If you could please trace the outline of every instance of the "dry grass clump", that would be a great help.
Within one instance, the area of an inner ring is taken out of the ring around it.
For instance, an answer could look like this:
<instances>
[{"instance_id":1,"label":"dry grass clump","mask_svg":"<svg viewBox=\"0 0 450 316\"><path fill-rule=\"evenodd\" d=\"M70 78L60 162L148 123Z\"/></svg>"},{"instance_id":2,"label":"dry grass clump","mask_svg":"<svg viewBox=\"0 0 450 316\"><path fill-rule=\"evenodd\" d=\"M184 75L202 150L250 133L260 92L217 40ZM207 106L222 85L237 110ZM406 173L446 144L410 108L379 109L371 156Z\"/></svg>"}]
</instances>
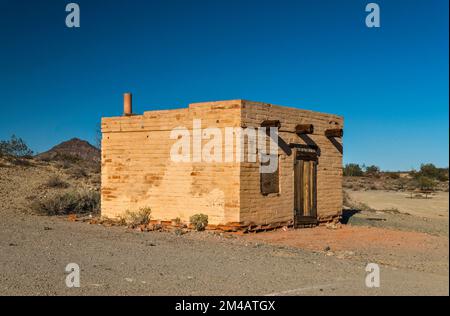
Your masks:
<instances>
[{"instance_id":1,"label":"dry grass clump","mask_svg":"<svg viewBox=\"0 0 450 316\"><path fill-rule=\"evenodd\" d=\"M81 214L93 213L96 214L100 212L100 195L98 192L85 190L74 190L72 191L60 192L46 197L40 200L36 199L31 203L31 207L36 213L49 216L56 215Z\"/></svg>"}]
</instances>

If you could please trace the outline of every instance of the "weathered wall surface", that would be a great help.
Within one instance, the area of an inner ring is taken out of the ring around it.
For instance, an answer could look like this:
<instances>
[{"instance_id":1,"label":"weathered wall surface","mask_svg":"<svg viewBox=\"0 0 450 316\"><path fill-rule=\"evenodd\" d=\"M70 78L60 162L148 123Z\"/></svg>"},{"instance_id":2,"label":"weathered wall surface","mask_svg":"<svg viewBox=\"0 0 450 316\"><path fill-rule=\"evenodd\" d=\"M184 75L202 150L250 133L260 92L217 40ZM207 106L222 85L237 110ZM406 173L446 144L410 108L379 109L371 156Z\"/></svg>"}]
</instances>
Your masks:
<instances>
[{"instance_id":1,"label":"weathered wall surface","mask_svg":"<svg viewBox=\"0 0 450 316\"><path fill-rule=\"evenodd\" d=\"M102 118L102 182L101 199L103 216L112 218L122 215L126 210L135 211L142 207L151 207L153 219L170 220L178 217L183 221L188 222L191 215L198 213L208 214L210 224L239 221L239 180L240 172L239 163L233 162L222 163L186 162L173 162L170 157L171 146L178 140L169 138L171 131L178 127L186 127L192 136L193 119L202 119L202 127L216 127L222 130L226 127L239 127L241 116L240 110L241 101L227 101L192 104L186 109L146 112L142 115L107 118ZM225 141L221 151L225 152ZM201 142L205 144L209 140L205 139Z\"/></svg>"},{"instance_id":2,"label":"weathered wall surface","mask_svg":"<svg viewBox=\"0 0 450 316\"><path fill-rule=\"evenodd\" d=\"M121 215L128 210L135 211L142 207L151 207L153 219L168 220L179 218L187 223L191 215L198 213L208 214L210 224L223 224L231 222L253 222L261 224L293 220L294 206L294 151L290 154L279 148L280 166L280 194L261 195L259 163L239 162L235 159L231 162L173 162L170 156L171 148L178 139L170 139L171 130L182 127L186 128L192 137L194 119L201 119L201 128L217 127L224 136L226 127L259 127L264 120L277 120L281 122L280 137L286 144L293 143L306 144L312 142L319 146L321 154L319 158L317 170L317 207L319 218L333 217L342 212L342 155L338 148L341 144L341 139L335 139L336 144L324 135L324 130L332 128L343 128L343 118L338 116L248 101L235 100L192 104L186 109L146 112L142 115L102 118L102 215L113 218ZM314 124L314 134L301 138L294 133L296 124ZM237 154L235 137L231 145L222 139L222 159L228 149ZM203 147L209 140L204 138L202 142ZM191 138L190 147L192 157L193 145Z\"/></svg>"},{"instance_id":3,"label":"weathered wall surface","mask_svg":"<svg viewBox=\"0 0 450 316\"><path fill-rule=\"evenodd\" d=\"M342 213L342 154L338 149L341 139L335 139L339 144L334 144L324 134L325 129L343 128L343 118L338 116L255 102L243 101L242 123L243 127L258 127L264 120L277 120L281 121L280 137L286 144L293 143L307 144L314 143L319 146L321 154L318 161L317 172L317 210L319 218L332 217ZM242 163L240 175L241 180L240 199L241 212L240 220L261 223L282 222L292 220L294 207L294 175L293 166L295 154L293 150L290 156L280 148L279 153L280 179L280 190L279 194L262 195L260 191L260 176L258 163ZM294 133L296 124L314 124L314 134L308 135L302 139Z\"/></svg>"}]
</instances>

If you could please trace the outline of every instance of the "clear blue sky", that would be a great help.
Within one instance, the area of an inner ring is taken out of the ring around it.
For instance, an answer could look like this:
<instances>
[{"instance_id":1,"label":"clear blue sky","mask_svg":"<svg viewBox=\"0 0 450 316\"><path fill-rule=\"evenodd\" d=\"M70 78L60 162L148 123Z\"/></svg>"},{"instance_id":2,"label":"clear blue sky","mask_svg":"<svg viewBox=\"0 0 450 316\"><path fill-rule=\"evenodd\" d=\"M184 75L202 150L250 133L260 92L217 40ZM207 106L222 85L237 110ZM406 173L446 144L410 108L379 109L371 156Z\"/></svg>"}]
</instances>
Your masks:
<instances>
[{"instance_id":1,"label":"clear blue sky","mask_svg":"<svg viewBox=\"0 0 450 316\"><path fill-rule=\"evenodd\" d=\"M106 0L78 0L81 10L81 29L70 29L65 26L65 5L71 1L53 0L0 0L0 139L8 138L13 133L25 139L35 151L43 151L61 141L77 136L95 143L96 129L101 116L121 115L122 109L122 93L130 90L134 95L134 111L140 113L145 110L184 107L191 102L242 98L338 114L345 116L344 161L371 164L390 170L417 168L421 162L432 162L439 166L448 166L449 157L448 30L448 0L409 1L403 0L375 1L381 6L381 29L370 29L365 26L365 5L372 1L350 0L331 1L199 0L122 1Z\"/></svg>"}]
</instances>

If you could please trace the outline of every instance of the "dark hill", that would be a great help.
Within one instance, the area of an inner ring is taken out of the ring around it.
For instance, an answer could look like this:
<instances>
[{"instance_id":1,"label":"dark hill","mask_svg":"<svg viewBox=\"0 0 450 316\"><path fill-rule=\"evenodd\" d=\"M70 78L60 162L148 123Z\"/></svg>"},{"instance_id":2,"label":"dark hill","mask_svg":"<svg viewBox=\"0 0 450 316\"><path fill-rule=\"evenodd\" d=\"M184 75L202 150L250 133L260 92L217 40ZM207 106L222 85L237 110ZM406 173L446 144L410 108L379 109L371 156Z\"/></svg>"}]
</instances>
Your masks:
<instances>
[{"instance_id":1,"label":"dark hill","mask_svg":"<svg viewBox=\"0 0 450 316\"><path fill-rule=\"evenodd\" d=\"M60 157L72 157L89 161L98 162L100 161L100 150L92 145L88 142L77 138L73 138L73 139L63 142L55 146L49 150L43 153L37 155L37 158L48 160L54 159L58 159Z\"/></svg>"}]
</instances>

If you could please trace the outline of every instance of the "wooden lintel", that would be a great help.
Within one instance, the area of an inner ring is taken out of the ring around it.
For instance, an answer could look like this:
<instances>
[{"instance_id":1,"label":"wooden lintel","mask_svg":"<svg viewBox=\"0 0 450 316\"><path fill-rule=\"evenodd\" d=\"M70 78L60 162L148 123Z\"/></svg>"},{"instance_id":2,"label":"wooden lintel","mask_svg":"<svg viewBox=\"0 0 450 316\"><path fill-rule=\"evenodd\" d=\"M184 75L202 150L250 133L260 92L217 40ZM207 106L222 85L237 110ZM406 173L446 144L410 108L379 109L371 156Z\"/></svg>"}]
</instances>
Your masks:
<instances>
[{"instance_id":1,"label":"wooden lintel","mask_svg":"<svg viewBox=\"0 0 450 316\"><path fill-rule=\"evenodd\" d=\"M280 121L278 120L266 120L261 123L261 127L278 127L276 128L280 129L281 125Z\"/></svg>"},{"instance_id":2,"label":"wooden lintel","mask_svg":"<svg viewBox=\"0 0 450 316\"><path fill-rule=\"evenodd\" d=\"M297 135L304 134L313 134L314 132L314 128L313 124L300 124L295 127L295 132Z\"/></svg>"},{"instance_id":3,"label":"wooden lintel","mask_svg":"<svg viewBox=\"0 0 450 316\"><path fill-rule=\"evenodd\" d=\"M329 129L325 130L325 136L328 137L343 137L343 129Z\"/></svg>"}]
</instances>

